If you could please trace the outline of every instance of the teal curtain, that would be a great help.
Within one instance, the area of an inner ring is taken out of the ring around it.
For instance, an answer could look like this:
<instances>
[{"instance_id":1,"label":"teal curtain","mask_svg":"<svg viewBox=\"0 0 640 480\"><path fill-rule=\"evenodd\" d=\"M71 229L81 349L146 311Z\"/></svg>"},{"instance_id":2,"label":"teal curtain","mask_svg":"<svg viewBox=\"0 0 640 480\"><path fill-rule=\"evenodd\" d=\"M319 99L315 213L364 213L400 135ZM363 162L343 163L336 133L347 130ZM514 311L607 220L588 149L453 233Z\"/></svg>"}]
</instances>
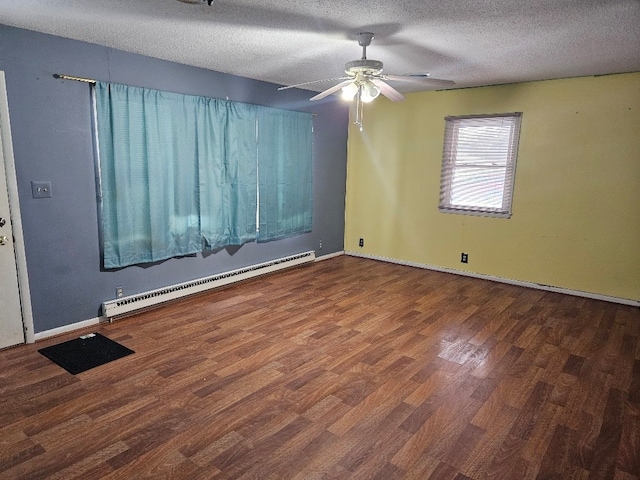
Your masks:
<instances>
[{"instance_id":1,"label":"teal curtain","mask_svg":"<svg viewBox=\"0 0 640 480\"><path fill-rule=\"evenodd\" d=\"M102 208L103 263L106 269L157 261L230 245L239 245L253 240L270 241L311 231L312 223L312 115L210 98L178 94L122 85L99 82L95 86ZM257 235L256 213L259 208L259 227Z\"/></svg>"},{"instance_id":2,"label":"teal curtain","mask_svg":"<svg viewBox=\"0 0 640 480\"><path fill-rule=\"evenodd\" d=\"M258 161L259 183L259 223L258 242L265 242L310 232L312 228L313 193L312 188L312 118L310 114L258 106Z\"/></svg>"},{"instance_id":3,"label":"teal curtain","mask_svg":"<svg viewBox=\"0 0 640 480\"><path fill-rule=\"evenodd\" d=\"M216 108L222 110L221 116L212 109L205 116L207 127L206 131L217 132L212 136L202 135L199 139L200 158L199 183L203 245L203 249L214 249L229 245L240 245L256 239L257 177L256 169L257 161L256 136L256 106L226 101L219 101Z\"/></svg>"},{"instance_id":4,"label":"teal curtain","mask_svg":"<svg viewBox=\"0 0 640 480\"><path fill-rule=\"evenodd\" d=\"M226 244L225 237L226 226L223 208L225 200L224 196L225 178L225 132L226 108L223 103L216 101L211 101L206 108L199 109L198 116L202 129L206 134L200 135L195 139L198 152L198 178L197 189L199 193L200 207L200 231L204 248L214 248Z\"/></svg>"},{"instance_id":5,"label":"teal curtain","mask_svg":"<svg viewBox=\"0 0 640 480\"><path fill-rule=\"evenodd\" d=\"M232 244L239 244L256 239L256 160L255 107L217 99L164 92L136 87L98 82L96 86L96 109L101 178L103 246L103 261L105 268L116 268L134 264L152 262Z\"/></svg>"},{"instance_id":6,"label":"teal curtain","mask_svg":"<svg viewBox=\"0 0 640 480\"><path fill-rule=\"evenodd\" d=\"M197 143L197 119L191 114L202 99L123 85L96 83L96 103L101 175L103 226L103 265L108 268L160 260L175 256L190 254L201 250L201 241L199 219L199 190L192 187L198 184Z\"/></svg>"}]
</instances>

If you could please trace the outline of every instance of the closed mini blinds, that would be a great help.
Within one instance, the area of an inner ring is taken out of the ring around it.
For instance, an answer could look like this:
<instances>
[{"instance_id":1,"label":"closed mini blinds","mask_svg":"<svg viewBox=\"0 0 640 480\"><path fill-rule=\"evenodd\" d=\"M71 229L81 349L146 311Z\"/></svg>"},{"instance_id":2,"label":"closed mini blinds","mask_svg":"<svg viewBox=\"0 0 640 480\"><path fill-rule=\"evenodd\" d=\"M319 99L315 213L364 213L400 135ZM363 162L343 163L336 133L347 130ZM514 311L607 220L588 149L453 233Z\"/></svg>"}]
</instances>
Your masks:
<instances>
[{"instance_id":1,"label":"closed mini blinds","mask_svg":"<svg viewBox=\"0 0 640 480\"><path fill-rule=\"evenodd\" d=\"M521 119L522 113L446 117L439 210L443 212L482 215L509 218L511 213L512 198Z\"/></svg>"}]
</instances>

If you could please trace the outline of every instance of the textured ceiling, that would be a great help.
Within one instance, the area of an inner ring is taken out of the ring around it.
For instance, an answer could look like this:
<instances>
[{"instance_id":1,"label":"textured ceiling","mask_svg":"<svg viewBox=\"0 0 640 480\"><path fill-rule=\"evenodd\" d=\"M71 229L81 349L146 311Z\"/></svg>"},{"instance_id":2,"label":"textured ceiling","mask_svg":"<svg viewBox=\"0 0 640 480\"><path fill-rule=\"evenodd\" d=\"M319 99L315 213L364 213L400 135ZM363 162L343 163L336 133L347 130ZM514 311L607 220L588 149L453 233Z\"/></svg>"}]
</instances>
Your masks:
<instances>
[{"instance_id":1,"label":"textured ceiling","mask_svg":"<svg viewBox=\"0 0 640 480\"><path fill-rule=\"evenodd\" d=\"M212 5L195 0L3 0L0 4L0 23L98 44L171 61L284 85L342 76L345 62L360 58L361 50L353 36L358 32L371 30L376 36L368 50L368 58L383 61L385 74L430 73L432 77L455 80L457 87L464 87L578 76L640 71L640 0L428 0L380 1L312 0L293 2L270 0L215 0ZM403 83L393 85L404 92L425 88ZM321 91L332 83L319 83L306 88ZM83 72L61 72L79 75Z\"/></svg>"}]
</instances>

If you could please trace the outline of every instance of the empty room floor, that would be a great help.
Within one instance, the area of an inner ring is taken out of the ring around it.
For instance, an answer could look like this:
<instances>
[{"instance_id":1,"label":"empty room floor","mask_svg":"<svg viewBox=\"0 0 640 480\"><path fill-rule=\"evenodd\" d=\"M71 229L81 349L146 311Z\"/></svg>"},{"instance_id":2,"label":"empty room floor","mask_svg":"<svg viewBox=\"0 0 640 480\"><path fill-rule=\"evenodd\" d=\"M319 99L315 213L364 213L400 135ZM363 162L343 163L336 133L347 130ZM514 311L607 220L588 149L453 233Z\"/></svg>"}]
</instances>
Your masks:
<instances>
[{"instance_id":1,"label":"empty room floor","mask_svg":"<svg viewBox=\"0 0 640 480\"><path fill-rule=\"evenodd\" d=\"M315 479L610 479L640 479L640 312L638 308L347 256L341 256L194 297L124 319L0 352L0 479L56 478ZM36 351L91 331L99 332L135 351L132 355L73 376Z\"/></svg>"}]
</instances>

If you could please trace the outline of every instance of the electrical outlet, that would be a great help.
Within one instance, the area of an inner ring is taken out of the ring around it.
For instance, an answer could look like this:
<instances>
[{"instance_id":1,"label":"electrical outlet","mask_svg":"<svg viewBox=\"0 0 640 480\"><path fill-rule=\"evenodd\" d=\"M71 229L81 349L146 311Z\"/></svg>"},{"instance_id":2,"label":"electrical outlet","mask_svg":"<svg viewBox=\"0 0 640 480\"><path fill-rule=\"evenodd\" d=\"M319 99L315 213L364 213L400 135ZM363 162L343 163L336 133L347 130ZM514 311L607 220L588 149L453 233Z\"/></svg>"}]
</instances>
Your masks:
<instances>
[{"instance_id":1,"label":"electrical outlet","mask_svg":"<svg viewBox=\"0 0 640 480\"><path fill-rule=\"evenodd\" d=\"M52 189L50 181L31 181L32 193L32 197L36 199L47 198L52 198Z\"/></svg>"},{"instance_id":2,"label":"electrical outlet","mask_svg":"<svg viewBox=\"0 0 640 480\"><path fill-rule=\"evenodd\" d=\"M123 288L122 286L118 286L117 288L116 286L116 298L120 298L123 297L124 293L123 292Z\"/></svg>"},{"instance_id":3,"label":"electrical outlet","mask_svg":"<svg viewBox=\"0 0 640 480\"><path fill-rule=\"evenodd\" d=\"M468 254L466 253L461 253L461 263L468 263Z\"/></svg>"},{"instance_id":4,"label":"electrical outlet","mask_svg":"<svg viewBox=\"0 0 640 480\"><path fill-rule=\"evenodd\" d=\"M319 250L322 250L323 247L323 243L321 239L319 242Z\"/></svg>"},{"instance_id":5,"label":"electrical outlet","mask_svg":"<svg viewBox=\"0 0 640 480\"><path fill-rule=\"evenodd\" d=\"M364 240L365 239L361 238L359 240L359 247L364 247Z\"/></svg>"}]
</instances>

